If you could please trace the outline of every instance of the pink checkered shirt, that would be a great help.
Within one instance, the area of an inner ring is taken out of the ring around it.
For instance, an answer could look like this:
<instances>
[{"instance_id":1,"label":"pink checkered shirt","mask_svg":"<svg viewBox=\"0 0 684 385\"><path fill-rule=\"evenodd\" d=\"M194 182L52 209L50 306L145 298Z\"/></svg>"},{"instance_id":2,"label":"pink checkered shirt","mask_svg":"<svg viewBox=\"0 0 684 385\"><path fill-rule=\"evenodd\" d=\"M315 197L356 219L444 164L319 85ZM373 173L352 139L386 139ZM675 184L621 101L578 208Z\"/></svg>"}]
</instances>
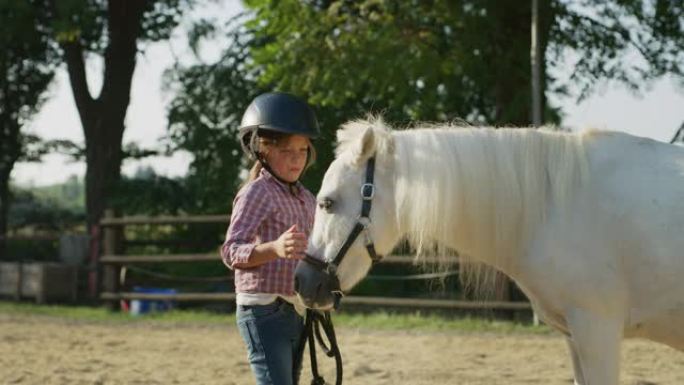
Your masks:
<instances>
[{"instance_id":1,"label":"pink checkered shirt","mask_svg":"<svg viewBox=\"0 0 684 385\"><path fill-rule=\"evenodd\" d=\"M226 239L221 249L221 254L224 264L235 271L235 289L237 293L271 293L289 296L294 295L294 271L298 261L280 258L252 268L240 268L235 266L249 261L253 249L258 244L275 240L295 223L299 232L304 232L308 238L313 225L316 202L314 195L298 182L296 194L291 193L289 187L275 178L267 170L262 170L259 176L240 190L234 200L230 224L226 235Z\"/></svg>"}]
</instances>

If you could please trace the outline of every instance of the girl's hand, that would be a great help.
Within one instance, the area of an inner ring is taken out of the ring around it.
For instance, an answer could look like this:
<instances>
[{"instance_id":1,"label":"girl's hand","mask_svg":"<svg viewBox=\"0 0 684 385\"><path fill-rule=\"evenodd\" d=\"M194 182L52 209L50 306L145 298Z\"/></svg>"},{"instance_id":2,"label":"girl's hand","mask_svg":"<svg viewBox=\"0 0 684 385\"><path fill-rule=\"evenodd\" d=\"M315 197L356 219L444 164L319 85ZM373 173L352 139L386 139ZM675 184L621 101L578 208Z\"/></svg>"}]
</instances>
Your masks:
<instances>
[{"instance_id":1,"label":"girl's hand","mask_svg":"<svg viewBox=\"0 0 684 385\"><path fill-rule=\"evenodd\" d=\"M297 231L297 225L295 224L283 233L274 243L275 250L278 257L288 259L303 259L307 245L307 241L305 233Z\"/></svg>"}]
</instances>

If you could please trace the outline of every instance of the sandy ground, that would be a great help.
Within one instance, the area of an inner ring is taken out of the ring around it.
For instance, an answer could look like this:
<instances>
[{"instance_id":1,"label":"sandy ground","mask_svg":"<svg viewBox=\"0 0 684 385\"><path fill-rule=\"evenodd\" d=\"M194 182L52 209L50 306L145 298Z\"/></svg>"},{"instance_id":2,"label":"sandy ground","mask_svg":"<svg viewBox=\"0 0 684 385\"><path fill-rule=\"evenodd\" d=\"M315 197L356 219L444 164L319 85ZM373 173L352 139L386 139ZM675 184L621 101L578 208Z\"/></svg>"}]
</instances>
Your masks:
<instances>
[{"instance_id":1,"label":"sandy ground","mask_svg":"<svg viewBox=\"0 0 684 385\"><path fill-rule=\"evenodd\" d=\"M0 384L99 384L193 384L208 385L249 384L253 383L244 348L234 325L228 323L224 326L204 326L145 324L128 325L78 322L37 316L23 317L0 314ZM375 384L571 384L571 369L562 338L558 336L445 333L386 332L339 328L338 335L344 359L345 385ZM626 342L623 349L622 385L684 384L684 353L651 342L631 340ZM302 384L308 385L310 380L309 370L305 366Z\"/></svg>"}]
</instances>

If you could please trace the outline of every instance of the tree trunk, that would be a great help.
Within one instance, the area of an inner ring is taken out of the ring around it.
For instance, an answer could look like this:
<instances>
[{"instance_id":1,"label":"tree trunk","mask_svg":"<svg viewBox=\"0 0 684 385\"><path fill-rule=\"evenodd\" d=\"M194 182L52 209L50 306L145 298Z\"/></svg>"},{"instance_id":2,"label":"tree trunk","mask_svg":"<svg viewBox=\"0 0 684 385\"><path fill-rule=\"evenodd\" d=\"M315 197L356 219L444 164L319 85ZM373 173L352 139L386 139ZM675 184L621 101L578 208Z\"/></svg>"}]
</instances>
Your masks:
<instances>
[{"instance_id":1,"label":"tree trunk","mask_svg":"<svg viewBox=\"0 0 684 385\"><path fill-rule=\"evenodd\" d=\"M7 221L9 205L8 199L9 195L9 174L8 172L5 178L5 175L0 175L0 261L7 260L7 248L6 244L7 226ZM5 174L4 172L1 174Z\"/></svg>"},{"instance_id":2,"label":"tree trunk","mask_svg":"<svg viewBox=\"0 0 684 385\"><path fill-rule=\"evenodd\" d=\"M111 192L115 189L120 177L120 168L122 160L121 151L121 144L124 128L123 119L119 120L106 121L104 117L100 117L88 125L84 124L84 131L98 132L95 134L86 135L86 159L87 167L85 179L86 191L86 208L88 229L98 224L108 203Z\"/></svg>"},{"instance_id":3,"label":"tree trunk","mask_svg":"<svg viewBox=\"0 0 684 385\"><path fill-rule=\"evenodd\" d=\"M110 195L120 179L120 169L122 158L121 145L124 129L124 122L130 99L130 90L136 61L137 47L136 42L140 32L144 1L124 1L110 0L108 4L108 32L109 42L104 55L104 71L102 88L98 98L93 98L88 90L83 49L78 40L63 44L64 53L74 97L84 131L86 147L86 200L87 224L89 229L98 224L108 203Z\"/></svg>"},{"instance_id":4,"label":"tree trunk","mask_svg":"<svg viewBox=\"0 0 684 385\"><path fill-rule=\"evenodd\" d=\"M7 250L7 242L6 242L9 205L9 179L14 165L19 157L21 144L19 141L19 123L9 114L0 113L0 130L3 130L2 140L0 143L0 260L8 259ZM5 95L9 94L5 91Z\"/></svg>"},{"instance_id":5,"label":"tree trunk","mask_svg":"<svg viewBox=\"0 0 684 385\"><path fill-rule=\"evenodd\" d=\"M531 103L531 72L530 68L531 30L531 8L528 3L506 2L499 4L498 2L491 9L498 37L495 41L496 48L491 61L493 67L490 69L495 75L492 92L496 102L494 124L499 125L528 126L532 124ZM548 1L540 1L538 12L539 23L538 34L540 69L541 106L543 120L546 103L545 91L546 83L546 73L545 52L548 41L548 36L553 19L553 10Z\"/></svg>"}]
</instances>

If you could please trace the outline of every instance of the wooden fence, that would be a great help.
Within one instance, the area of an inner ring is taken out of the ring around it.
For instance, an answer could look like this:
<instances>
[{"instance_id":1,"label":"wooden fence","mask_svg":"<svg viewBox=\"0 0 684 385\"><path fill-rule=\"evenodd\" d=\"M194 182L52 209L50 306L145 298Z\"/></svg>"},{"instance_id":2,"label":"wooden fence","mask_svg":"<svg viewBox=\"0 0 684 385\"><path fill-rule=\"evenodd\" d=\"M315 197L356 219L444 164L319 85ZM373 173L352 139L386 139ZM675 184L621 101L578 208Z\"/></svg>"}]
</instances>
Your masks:
<instances>
[{"instance_id":1,"label":"wooden fence","mask_svg":"<svg viewBox=\"0 0 684 385\"><path fill-rule=\"evenodd\" d=\"M220 223L228 225L228 215L182 216L172 217L168 216L154 217L135 216L131 217L114 217L110 210L101 221L103 252L99 259L102 270L102 286L104 291L100 293L100 299L105 301L111 309L117 309L119 300L161 300L206 302L211 301L235 301L235 293L228 292L214 293L152 293L126 292L120 290L120 273L122 267L129 267L141 264L190 263L213 261L222 263L217 253L203 254L141 255L125 255L120 252L123 239L123 227L133 225L172 225ZM477 301L442 299L396 298L389 297L347 296L342 300L345 305L371 306L376 307L470 310L483 310L487 309L500 310L523 311L531 310L530 303L522 301L513 302L504 300L492 301ZM384 258L381 264L413 265L413 258L409 256L392 255ZM437 259L427 261L427 263L436 263ZM458 262L455 258L453 264L457 266Z\"/></svg>"}]
</instances>

